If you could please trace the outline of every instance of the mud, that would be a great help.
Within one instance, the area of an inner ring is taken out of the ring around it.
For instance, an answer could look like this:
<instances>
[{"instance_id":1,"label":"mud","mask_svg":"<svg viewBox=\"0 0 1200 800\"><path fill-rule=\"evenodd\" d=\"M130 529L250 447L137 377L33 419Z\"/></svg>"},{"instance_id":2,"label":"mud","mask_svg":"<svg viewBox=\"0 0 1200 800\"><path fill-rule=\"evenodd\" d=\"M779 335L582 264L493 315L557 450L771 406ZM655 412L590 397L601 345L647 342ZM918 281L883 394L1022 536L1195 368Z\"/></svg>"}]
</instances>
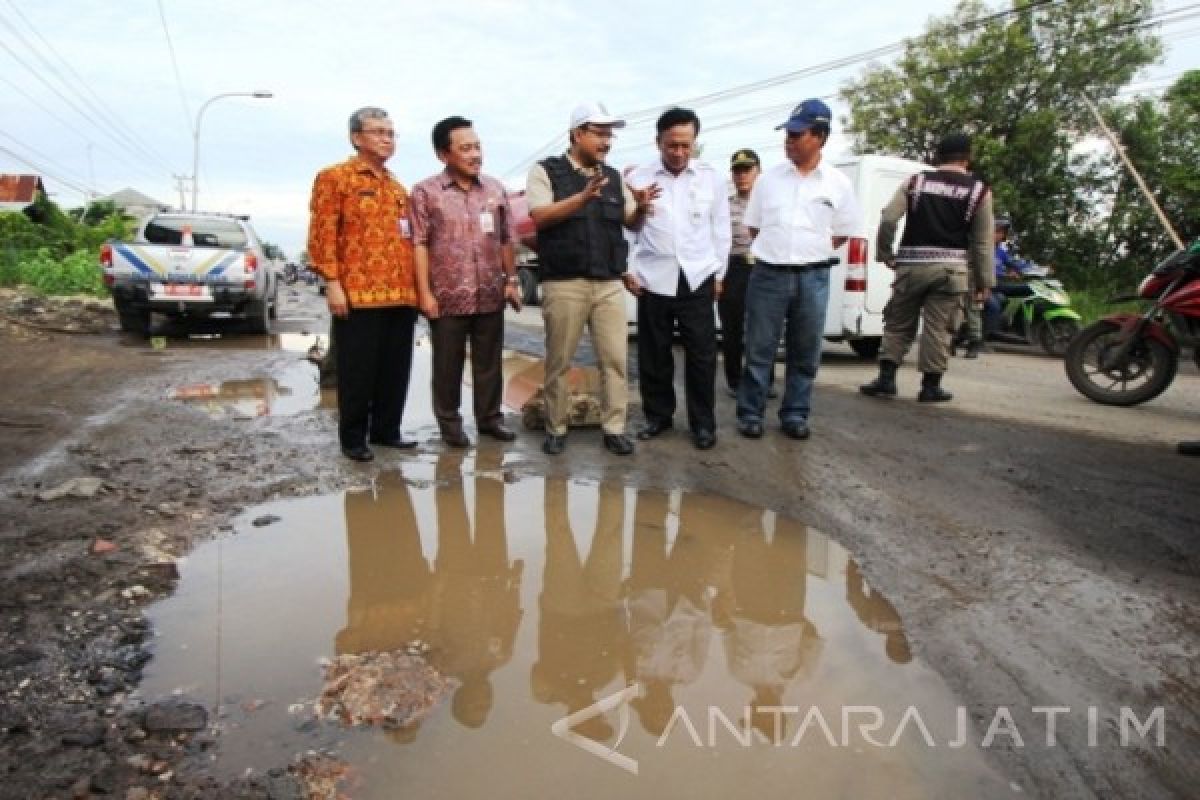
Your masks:
<instances>
[{"instance_id":1,"label":"mud","mask_svg":"<svg viewBox=\"0 0 1200 800\"><path fill-rule=\"evenodd\" d=\"M1197 600L1200 462L1172 455L1174 438L1200 438L1194 366L1156 403L1128 411L1080 405L1053 362L1008 352L954 365L946 384L961 395L951 406L928 408L903 398L887 404L858 396L853 387L871 368L831 351L821 372L811 441L796 444L771 430L758 442L733 435L731 402L720 397L718 448L698 454L682 433L642 445L632 459L607 455L596 431L573 431L564 457L547 460L534 433L501 451L501 465L482 471L514 493L513 507L538 508L536 489L556 482L724 498L818 530L847 552L841 578L834 571L828 592L841 593L849 566L897 610L916 666L926 671L944 704L965 707L978 767L997 787L1040 797L1191 797L1199 780ZM311 627L324 646L276 653L271 625L254 625L222 646L226 659L274 659L301 677L304 690L259 707L267 692L258 685L233 694L190 687L208 714L202 730L148 728L146 715L186 687L149 682L169 661L145 609L187 582L204 542L252 542L289 529L287 503L326 503L401 472L415 495L437 495L440 446L427 405L428 369L414 376L406 431L422 442L415 454L383 454L367 468L337 458L332 412L318 406L244 417L168 399L178 386L261 379L288 385L288 371L305 368L303 353L226 332L216 347L166 331L161 349L113 333L65 334L0 320L0 468L4 475L0 509L0 797L300 797L315 784L351 783L353 796L369 796L368 779L349 763L382 743L327 737L287 710L315 698L321 684L316 654L331 652L329 632L343 628L350 604L326 603ZM528 663L545 609L527 576L512 657L495 671L494 709L481 727L463 726L450 702L435 709L411 742L395 742L385 767L425 796L436 776L461 782L460 796L479 795L462 742L486 759L492 731L528 722L524 709L540 707L538 742L511 735L501 761L514 781L532 752L562 749L545 791L562 791L576 773L628 778L628 793L672 796L670 777L634 777L548 731L571 705L537 702ZM892 754L824 748L799 784L857 796L895 796L890 786L853 783ZM308 576L290 575L275 562L285 545L238 560L248 583L274 583L291 592L348 581L350 568L333 559ZM252 775L226 773L216 766L234 722L291 732L264 740ZM956 784L947 747L900 764L899 787L958 786L957 796L977 796L969 775ZM764 764L788 771L797 753L760 744L710 774L751 792ZM325 333L318 298L307 291L287 295L279 328L301 336ZM1119 744L1121 707L1142 718L1163 707L1166 745L1141 737ZM932 703L914 687L883 672L867 680L897 706ZM550 544L544 520L509 529L512 540L538 543L525 559L524 576L546 571L534 553ZM619 750L632 749L651 770L659 753L645 727L635 720ZM100 480L96 493L41 502L36 495L80 477ZM982 739L1003 705L1024 739L1003 736L984 749ZM1045 746L1044 706L1066 706L1055 746ZM689 744L660 763L687 775L696 749ZM513 328L510 344L536 353L537 328ZM420 552L436 562L438 524L425 518L417 528L434 538ZM879 636L847 616L874 644L874 659L887 659ZM581 548L592 525L584 518L572 525ZM597 699L621 680L590 684ZM312 756L297 750L294 735L309 739ZM249 533L269 513L281 519ZM472 466L463 486L480 479Z\"/></svg>"}]
</instances>

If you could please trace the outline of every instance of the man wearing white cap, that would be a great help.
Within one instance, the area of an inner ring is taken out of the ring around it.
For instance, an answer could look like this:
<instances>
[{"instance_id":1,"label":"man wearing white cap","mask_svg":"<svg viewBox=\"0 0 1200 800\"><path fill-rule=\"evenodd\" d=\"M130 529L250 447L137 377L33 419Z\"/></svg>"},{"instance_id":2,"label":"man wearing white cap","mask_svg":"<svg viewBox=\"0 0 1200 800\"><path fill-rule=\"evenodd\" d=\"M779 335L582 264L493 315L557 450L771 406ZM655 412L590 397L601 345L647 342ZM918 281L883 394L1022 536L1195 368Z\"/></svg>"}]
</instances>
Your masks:
<instances>
[{"instance_id":1,"label":"man wearing white cap","mask_svg":"<svg viewBox=\"0 0 1200 800\"><path fill-rule=\"evenodd\" d=\"M604 163L617 128L624 127L624 121L611 115L599 102L576 106L569 120L569 150L562 156L548 158L534 165L528 174L526 199L537 230L543 294L542 306L546 345L545 385L546 429L543 451L550 455L560 454L565 447L570 407L566 374L586 325L590 334L602 375L602 429L605 448L616 455L629 455L635 447L626 432L627 390L627 328L624 293L627 283L627 247L622 225L639 228L658 193L657 186L631 192L615 169Z\"/></svg>"},{"instance_id":2,"label":"man wearing white cap","mask_svg":"<svg viewBox=\"0 0 1200 800\"><path fill-rule=\"evenodd\" d=\"M816 98L803 101L779 128L786 128L785 151L788 160L764 172L752 189L744 217L745 224L755 238L751 249L755 262L746 293L745 366L737 397L738 430L745 438L762 437L766 395L781 333L785 336L786 359L785 386L779 414L783 434L794 439L808 439L813 385L819 365L829 288L829 269L835 261L832 254L857 228L860 212L850 180L822 157L822 149L830 133L832 113L825 103Z\"/></svg>"}]
</instances>

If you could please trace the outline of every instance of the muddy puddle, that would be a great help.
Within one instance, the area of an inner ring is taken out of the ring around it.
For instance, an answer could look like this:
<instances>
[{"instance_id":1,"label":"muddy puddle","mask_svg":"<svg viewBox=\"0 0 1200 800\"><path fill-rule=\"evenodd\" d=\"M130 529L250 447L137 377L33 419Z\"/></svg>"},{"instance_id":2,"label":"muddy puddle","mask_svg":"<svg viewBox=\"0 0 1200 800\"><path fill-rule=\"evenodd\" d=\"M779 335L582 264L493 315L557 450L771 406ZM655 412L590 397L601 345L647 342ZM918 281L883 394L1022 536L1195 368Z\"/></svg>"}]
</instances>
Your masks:
<instances>
[{"instance_id":1,"label":"muddy puddle","mask_svg":"<svg viewBox=\"0 0 1200 800\"><path fill-rule=\"evenodd\" d=\"M933 670L913 658L900 618L888 600L871 590L844 549L821 533L768 512L719 497L518 476L503 464L503 451L484 449L464 456L457 453L407 461L369 486L331 496L282 501L250 510L237 521L236 532L200 547L183 564L178 592L149 610L158 637L140 694L146 702L181 693L210 708L219 733L212 769L227 777L288 763L309 750L329 750L349 766L349 797L732 797L736 796L898 798L1011 796L1017 789L992 771L950 692ZM391 685L435 687L440 692L410 699L416 714L387 728L368 724L353 728L315 715L329 662L364 664L384 652L392 669L409 670Z\"/></svg>"},{"instance_id":2,"label":"muddy puddle","mask_svg":"<svg viewBox=\"0 0 1200 800\"><path fill-rule=\"evenodd\" d=\"M215 382L202 382L178 385L169 390L166 397L201 410L213 418L249 419L266 416L286 416L312 410L319 407L336 408L336 398L332 392L322 392L319 387L316 366L306 363L298 363L289 366L275 377L257 377Z\"/></svg>"},{"instance_id":3,"label":"muddy puddle","mask_svg":"<svg viewBox=\"0 0 1200 800\"><path fill-rule=\"evenodd\" d=\"M149 337L130 335L123 337L122 342L125 346L148 351L181 350L283 351L307 354L314 346L324 349L329 339L325 334L295 332L291 333L253 334L225 330L215 327L199 327L197 323L188 328L168 329L162 330Z\"/></svg>"}]
</instances>

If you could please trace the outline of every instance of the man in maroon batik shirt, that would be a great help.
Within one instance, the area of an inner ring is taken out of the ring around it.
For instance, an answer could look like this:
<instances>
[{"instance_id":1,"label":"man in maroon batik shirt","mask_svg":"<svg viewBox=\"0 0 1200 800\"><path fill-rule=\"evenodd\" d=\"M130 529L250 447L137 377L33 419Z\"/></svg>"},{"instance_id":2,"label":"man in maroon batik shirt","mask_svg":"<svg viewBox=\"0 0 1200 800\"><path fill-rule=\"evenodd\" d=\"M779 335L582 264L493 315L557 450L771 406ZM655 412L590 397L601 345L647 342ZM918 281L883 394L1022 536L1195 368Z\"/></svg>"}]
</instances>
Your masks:
<instances>
[{"instance_id":1,"label":"man in maroon batik shirt","mask_svg":"<svg viewBox=\"0 0 1200 800\"><path fill-rule=\"evenodd\" d=\"M505 442L514 440L516 434L504 424L501 408L502 386L503 310L506 301L519 311L520 303L511 231L511 213L504 188L498 181L481 173L482 148L470 121L461 117L448 117L433 127L433 147L445 170L418 183L412 190L411 207L419 305L430 324L433 355L432 400L443 440L452 447L469 447L460 412L461 386L466 347L470 342L474 414L479 433Z\"/></svg>"}]
</instances>

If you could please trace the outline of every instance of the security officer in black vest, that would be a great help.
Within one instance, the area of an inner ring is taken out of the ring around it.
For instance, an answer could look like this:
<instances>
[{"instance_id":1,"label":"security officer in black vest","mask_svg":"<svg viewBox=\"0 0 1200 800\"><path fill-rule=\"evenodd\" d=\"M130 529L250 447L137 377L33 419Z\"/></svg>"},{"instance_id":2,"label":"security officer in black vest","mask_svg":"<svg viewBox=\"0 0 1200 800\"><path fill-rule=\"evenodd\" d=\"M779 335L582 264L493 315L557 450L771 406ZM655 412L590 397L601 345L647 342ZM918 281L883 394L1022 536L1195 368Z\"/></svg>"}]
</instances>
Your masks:
<instances>
[{"instance_id":1,"label":"security officer in black vest","mask_svg":"<svg viewBox=\"0 0 1200 800\"><path fill-rule=\"evenodd\" d=\"M884 310L884 333L877 379L859 388L864 395L889 397L897 394L896 370L916 337L919 323L924 322L918 352L918 367L924 377L917 399L922 402L945 402L953 397L939 385L948 364L950 342L964 294L968 291L968 268L977 287L985 293L994 285L992 235L993 219L991 191L984 182L969 174L970 140L964 133L946 135L937 145L934 170L918 174L900 188L883 212L876 245L879 258L896 271L892 295ZM897 223L908 215L898 251L893 251Z\"/></svg>"},{"instance_id":2,"label":"security officer in black vest","mask_svg":"<svg viewBox=\"0 0 1200 800\"><path fill-rule=\"evenodd\" d=\"M627 388L627 324L624 295L635 286L627 272L627 245L622 226L639 229L660 191L655 184L635 192L625 185L620 175L603 161L612 146L614 130L625 125L598 103L584 103L572 112L569 130L570 148L563 156L548 158L534 165L528 174L526 199L537 230L546 354L545 376L546 434L542 450L551 456L564 450L571 406L566 375L585 326L589 330L602 375L602 424L604 448L617 455L629 455L635 447L626 432Z\"/></svg>"}]
</instances>

